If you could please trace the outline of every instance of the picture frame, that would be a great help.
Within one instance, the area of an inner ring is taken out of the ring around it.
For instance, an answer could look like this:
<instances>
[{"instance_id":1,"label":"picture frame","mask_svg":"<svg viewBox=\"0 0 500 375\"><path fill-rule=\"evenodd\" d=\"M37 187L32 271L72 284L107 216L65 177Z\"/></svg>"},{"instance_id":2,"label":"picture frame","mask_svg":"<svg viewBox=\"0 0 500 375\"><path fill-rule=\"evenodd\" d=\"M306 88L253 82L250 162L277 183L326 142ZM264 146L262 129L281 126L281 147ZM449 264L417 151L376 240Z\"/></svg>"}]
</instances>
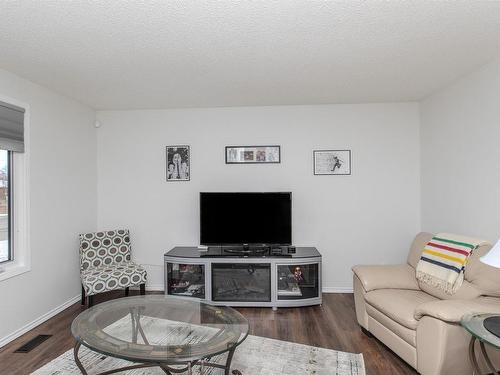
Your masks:
<instances>
[{"instance_id":1,"label":"picture frame","mask_svg":"<svg viewBox=\"0 0 500 375\"><path fill-rule=\"evenodd\" d=\"M351 175L351 150L313 150L313 175Z\"/></svg>"},{"instance_id":2,"label":"picture frame","mask_svg":"<svg viewBox=\"0 0 500 375\"><path fill-rule=\"evenodd\" d=\"M225 164L277 164L281 163L281 149L280 145L264 145L260 146L225 146Z\"/></svg>"},{"instance_id":3,"label":"picture frame","mask_svg":"<svg viewBox=\"0 0 500 375\"><path fill-rule=\"evenodd\" d=\"M167 182L190 181L191 173L191 164L190 145L173 145L171 146L166 146L166 178Z\"/></svg>"}]
</instances>

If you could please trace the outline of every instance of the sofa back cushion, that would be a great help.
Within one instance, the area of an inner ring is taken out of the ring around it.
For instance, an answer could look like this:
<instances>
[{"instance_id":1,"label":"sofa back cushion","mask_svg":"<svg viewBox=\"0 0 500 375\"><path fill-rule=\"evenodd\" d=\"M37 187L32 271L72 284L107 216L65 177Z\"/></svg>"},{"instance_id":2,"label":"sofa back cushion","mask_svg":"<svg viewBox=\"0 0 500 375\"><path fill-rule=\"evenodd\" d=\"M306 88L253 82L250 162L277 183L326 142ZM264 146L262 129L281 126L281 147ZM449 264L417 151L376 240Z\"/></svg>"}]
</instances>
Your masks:
<instances>
[{"instance_id":1,"label":"sofa back cushion","mask_svg":"<svg viewBox=\"0 0 500 375\"><path fill-rule=\"evenodd\" d=\"M500 297L500 269L482 263L479 258L486 254L492 247L491 243L478 247L471 256L467 264L465 271L465 279L473 285L485 296Z\"/></svg>"},{"instance_id":2,"label":"sofa back cushion","mask_svg":"<svg viewBox=\"0 0 500 375\"><path fill-rule=\"evenodd\" d=\"M415 269L421 257L421 254L426 244L432 239L433 235L432 233L422 232L417 234L413 241L411 245L409 254L407 259L407 263Z\"/></svg>"},{"instance_id":3,"label":"sofa back cushion","mask_svg":"<svg viewBox=\"0 0 500 375\"><path fill-rule=\"evenodd\" d=\"M457 292L451 295L446 293L441 289L422 282L418 281L419 286L421 290L437 298L442 300L463 299L474 299L484 294L483 292L474 285L466 280L464 280L462 285L457 291Z\"/></svg>"},{"instance_id":4,"label":"sofa back cushion","mask_svg":"<svg viewBox=\"0 0 500 375\"><path fill-rule=\"evenodd\" d=\"M107 266L113 264L131 261L131 256L130 239L129 230L123 229L118 230L95 232L80 234L80 269L84 270L101 266Z\"/></svg>"},{"instance_id":5,"label":"sofa back cushion","mask_svg":"<svg viewBox=\"0 0 500 375\"><path fill-rule=\"evenodd\" d=\"M467 263L464 280L463 284L455 294L449 295L440 289L418 281L421 290L439 299L471 299L476 298L482 295L500 297L500 270L482 263L479 258L488 252L491 248L491 244L487 244L481 246L473 252ZM422 252L425 246L432 238L434 234L423 232L416 236L411 246L407 261L410 266L416 268Z\"/></svg>"}]
</instances>

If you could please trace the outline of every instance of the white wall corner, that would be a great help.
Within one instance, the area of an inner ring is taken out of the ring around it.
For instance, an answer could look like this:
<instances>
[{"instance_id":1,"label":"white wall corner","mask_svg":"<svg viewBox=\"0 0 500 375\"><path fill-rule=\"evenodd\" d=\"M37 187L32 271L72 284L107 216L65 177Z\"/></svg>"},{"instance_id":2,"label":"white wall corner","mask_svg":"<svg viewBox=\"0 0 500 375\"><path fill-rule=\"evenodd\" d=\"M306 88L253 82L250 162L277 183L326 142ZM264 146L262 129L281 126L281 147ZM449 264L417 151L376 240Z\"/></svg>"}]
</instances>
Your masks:
<instances>
[{"instance_id":1,"label":"white wall corner","mask_svg":"<svg viewBox=\"0 0 500 375\"><path fill-rule=\"evenodd\" d=\"M56 315L80 300L81 295L76 295L78 296L73 297L62 304L58 306L46 313L18 329L4 337L0 338L0 348L1 348L17 338L38 326Z\"/></svg>"}]
</instances>

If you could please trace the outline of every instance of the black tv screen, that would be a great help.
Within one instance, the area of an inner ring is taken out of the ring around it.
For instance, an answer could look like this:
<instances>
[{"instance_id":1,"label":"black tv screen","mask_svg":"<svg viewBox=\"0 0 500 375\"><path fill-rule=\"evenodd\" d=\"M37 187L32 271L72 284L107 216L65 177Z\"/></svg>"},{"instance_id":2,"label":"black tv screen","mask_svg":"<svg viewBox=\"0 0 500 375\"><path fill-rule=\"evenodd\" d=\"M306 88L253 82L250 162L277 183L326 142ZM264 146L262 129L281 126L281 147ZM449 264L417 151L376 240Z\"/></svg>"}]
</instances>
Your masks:
<instances>
[{"instance_id":1,"label":"black tv screen","mask_svg":"<svg viewBox=\"0 0 500 375\"><path fill-rule=\"evenodd\" d=\"M292 241L291 236L291 193L233 193L211 192L200 192L200 244L205 245L272 244L290 245Z\"/></svg>"}]
</instances>

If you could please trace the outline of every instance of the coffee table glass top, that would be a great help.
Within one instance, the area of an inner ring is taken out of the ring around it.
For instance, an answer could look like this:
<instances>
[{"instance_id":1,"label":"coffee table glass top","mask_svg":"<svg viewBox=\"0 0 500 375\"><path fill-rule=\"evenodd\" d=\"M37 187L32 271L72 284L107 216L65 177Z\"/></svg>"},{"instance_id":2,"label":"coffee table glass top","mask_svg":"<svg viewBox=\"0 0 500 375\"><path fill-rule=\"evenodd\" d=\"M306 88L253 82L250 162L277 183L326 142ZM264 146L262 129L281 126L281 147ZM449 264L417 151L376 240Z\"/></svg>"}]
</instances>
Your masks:
<instances>
[{"instance_id":1,"label":"coffee table glass top","mask_svg":"<svg viewBox=\"0 0 500 375\"><path fill-rule=\"evenodd\" d=\"M237 311L229 307L212 306L198 301L188 301L160 296L140 296L123 298L99 304L81 313L72 323L71 330L77 341L93 350L103 354L139 362L181 363L210 357L232 350L248 336L249 322Z\"/></svg>"},{"instance_id":2,"label":"coffee table glass top","mask_svg":"<svg viewBox=\"0 0 500 375\"><path fill-rule=\"evenodd\" d=\"M497 316L500 314L488 314L482 313L480 314L471 314L464 316L461 320L461 325L470 333L479 340L489 344L499 349L500 349L500 338L489 332L484 326L484 320L489 317L493 316Z\"/></svg>"}]
</instances>

